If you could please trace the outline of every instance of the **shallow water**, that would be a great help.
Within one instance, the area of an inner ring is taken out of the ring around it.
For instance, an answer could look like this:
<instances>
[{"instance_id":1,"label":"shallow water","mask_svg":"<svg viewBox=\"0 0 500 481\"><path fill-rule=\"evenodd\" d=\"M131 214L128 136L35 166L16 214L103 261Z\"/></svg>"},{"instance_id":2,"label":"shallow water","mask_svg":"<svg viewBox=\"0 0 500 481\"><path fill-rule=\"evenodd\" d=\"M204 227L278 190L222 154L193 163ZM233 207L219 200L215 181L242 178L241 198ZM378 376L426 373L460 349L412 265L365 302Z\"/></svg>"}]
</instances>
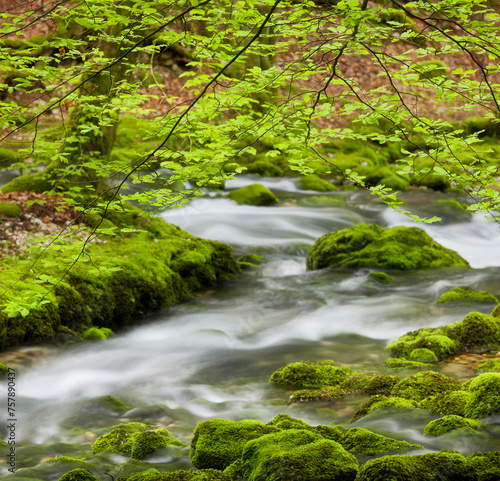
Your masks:
<instances>
[{"instance_id":1,"label":"shallow water","mask_svg":"<svg viewBox=\"0 0 500 481\"><path fill-rule=\"evenodd\" d=\"M266 383L272 372L287 363L302 360L332 359L340 364L369 372L392 373L383 363L389 356L384 346L407 331L426 326L432 327L460 321L469 310L490 311L492 307L448 307L435 304L441 293L454 286L467 285L500 295L500 259L496 255L500 229L477 215L468 223L440 225L420 225L442 245L457 250L475 269L441 269L417 272L391 272L394 282L390 285L379 285L368 278L369 269L305 271L306 249L322 234L364 222L375 222L383 226L410 225L406 218L390 210L365 194L348 192L347 207L309 208L292 204L292 199L307 194L297 191L293 180L264 179L263 183L273 188L286 203L275 207L240 206L228 199L211 196L193 202L185 208L164 212L163 218L196 235L233 244L236 254L256 252L264 256L266 262L217 288L201 293L190 302L150 316L144 323L105 342L17 349L3 358L21 370L18 382L18 443L44 444L62 441L74 443L93 439L91 435L77 437L70 427L81 427L84 431L97 426L109 426L122 421L152 419L188 441L197 422L212 417L231 419L253 418L267 422L277 413L286 412L312 423L347 423L355 410L367 397L355 396L336 402L286 404L292 391ZM477 450L500 450L500 430L492 424L486 434L472 438L433 440L422 438L423 428L434 416L417 412L413 417L369 415L356 423L384 434L424 445L429 451L453 447L467 453ZM155 417L147 410L130 412L120 416L86 411L80 401L105 395L114 395L132 408L164 406L167 414ZM464 380L474 375L472 367L462 363L443 363L436 368ZM39 351L38 363L27 368L25 353ZM228 184L230 189L255 181L249 176ZM415 197L415 202L432 202L438 194Z\"/></svg>"}]
</instances>

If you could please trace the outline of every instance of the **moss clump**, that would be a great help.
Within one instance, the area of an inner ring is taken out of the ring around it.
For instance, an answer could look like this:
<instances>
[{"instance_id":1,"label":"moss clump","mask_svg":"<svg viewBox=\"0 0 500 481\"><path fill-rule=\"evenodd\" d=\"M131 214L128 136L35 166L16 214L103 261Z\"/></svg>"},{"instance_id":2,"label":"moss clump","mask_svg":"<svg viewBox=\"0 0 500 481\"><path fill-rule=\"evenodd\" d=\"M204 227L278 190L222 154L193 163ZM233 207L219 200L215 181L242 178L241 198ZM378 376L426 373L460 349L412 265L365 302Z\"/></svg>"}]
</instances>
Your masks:
<instances>
[{"instance_id":1,"label":"moss clump","mask_svg":"<svg viewBox=\"0 0 500 481\"><path fill-rule=\"evenodd\" d=\"M359 456L370 456L395 452L404 452L413 449L423 449L423 446L419 445L411 444L407 442L393 439L380 435L374 433L364 428L353 428L346 431L340 439L339 442L347 451Z\"/></svg>"},{"instance_id":2,"label":"moss clump","mask_svg":"<svg viewBox=\"0 0 500 481\"><path fill-rule=\"evenodd\" d=\"M450 481L476 481L475 473L470 470L468 466L467 459L462 454L454 452L441 452L410 456L393 455L395 456L386 456L368 461L361 468L358 477L355 481L412 481L421 480Z\"/></svg>"},{"instance_id":3,"label":"moss clump","mask_svg":"<svg viewBox=\"0 0 500 481\"><path fill-rule=\"evenodd\" d=\"M458 390L460 391L453 391L443 395L432 396L423 400L420 405L424 408L428 410L432 413L439 416L448 415L452 415L465 416L465 407L470 397L470 393L467 391Z\"/></svg>"},{"instance_id":4,"label":"moss clump","mask_svg":"<svg viewBox=\"0 0 500 481\"><path fill-rule=\"evenodd\" d=\"M255 174L259 176L270 177L278 177L283 175L283 170L278 166L269 161L263 160L258 160L246 165L247 171Z\"/></svg>"},{"instance_id":5,"label":"moss clump","mask_svg":"<svg viewBox=\"0 0 500 481\"><path fill-rule=\"evenodd\" d=\"M454 251L442 247L423 231L414 227L404 227L382 228L376 225L362 224L325 235L319 238L309 252L306 259L306 265L309 270L330 267L384 267L405 270L451 266L470 267L467 261Z\"/></svg>"},{"instance_id":6,"label":"moss clump","mask_svg":"<svg viewBox=\"0 0 500 481\"><path fill-rule=\"evenodd\" d=\"M477 312L471 312L465 316L464 320L452 326L453 334L459 342L463 351L474 351L478 352L492 350L496 350L500 348L500 319Z\"/></svg>"},{"instance_id":7,"label":"moss clump","mask_svg":"<svg viewBox=\"0 0 500 481\"><path fill-rule=\"evenodd\" d=\"M10 218L16 217L20 215L21 211L20 207L16 204L7 202L0 202L0 215L7 217L12 217Z\"/></svg>"},{"instance_id":8,"label":"moss clump","mask_svg":"<svg viewBox=\"0 0 500 481\"><path fill-rule=\"evenodd\" d=\"M480 418L484 418L492 414L500 412L500 374L494 373L484 373L473 379L469 386L470 396L465 407L465 413L466 417L475 419Z\"/></svg>"},{"instance_id":9,"label":"moss clump","mask_svg":"<svg viewBox=\"0 0 500 481\"><path fill-rule=\"evenodd\" d=\"M500 451L495 452L481 452L475 453L469 457L469 468L476 473L477 481L494 481L500 479Z\"/></svg>"},{"instance_id":10,"label":"moss clump","mask_svg":"<svg viewBox=\"0 0 500 481\"><path fill-rule=\"evenodd\" d=\"M61 481L98 481L98 478L89 471L85 469L75 469L68 472L58 479Z\"/></svg>"},{"instance_id":11,"label":"moss clump","mask_svg":"<svg viewBox=\"0 0 500 481\"><path fill-rule=\"evenodd\" d=\"M28 191L40 193L49 191L52 189L54 182L48 174L48 168L44 171L33 174L20 176L15 178L7 184L3 186L0 190L2 193Z\"/></svg>"},{"instance_id":12,"label":"moss clump","mask_svg":"<svg viewBox=\"0 0 500 481\"><path fill-rule=\"evenodd\" d=\"M352 419L353 422L371 413L375 410L380 409L398 410L405 409L410 409L412 410L417 407L416 403L408 399L392 396L378 395L374 395L359 408L355 413Z\"/></svg>"},{"instance_id":13,"label":"moss clump","mask_svg":"<svg viewBox=\"0 0 500 481\"><path fill-rule=\"evenodd\" d=\"M244 448L247 442L266 434L278 431L276 427L271 425L269 426L259 421L247 420L236 422L215 418L200 423L196 426L191 444L191 450L189 456L194 466L201 469L209 468L223 470L241 457Z\"/></svg>"},{"instance_id":14,"label":"moss clump","mask_svg":"<svg viewBox=\"0 0 500 481\"><path fill-rule=\"evenodd\" d=\"M344 207L347 205L344 200L329 196L312 196L308 197L302 198L297 201L298 205L306 207Z\"/></svg>"},{"instance_id":15,"label":"moss clump","mask_svg":"<svg viewBox=\"0 0 500 481\"><path fill-rule=\"evenodd\" d=\"M455 415L448 415L430 422L426 426L424 430L424 436L440 436L455 430L466 428L467 432L472 433L477 430L485 429L485 425L478 421L471 419L467 419L461 416Z\"/></svg>"},{"instance_id":16,"label":"moss clump","mask_svg":"<svg viewBox=\"0 0 500 481\"><path fill-rule=\"evenodd\" d=\"M266 187L260 184L253 184L231 191L228 195L229 198L235 201L239 204L258 205L264 206L278 203L277 197Z\"/></svg>"},{"instance_id":17,"label":"moss clump","mask_svg":"<svg viewBox=\"0 0 500 481\"><path fill-rule=\"evenodd\" d=\"M330 400L337 399L343 397L346 393L344 390L338 387L324 387L319 389L304 389L295 391L293 395L290 397L289 404L291 404L297 401L326 400Z\"/></svg>"},{"instance_id":18,"label":"moss clump","mask_svg":"<svg viewBox=\"0 0 500 481\"><path fill-rule=\"evenodd\" d=\"M130 432L122 428L117 428L106 434L99 436L94 443L92 449L92 453L95 455L104 452L113 452L130 457L132 448L132 436Z\"/></svg>"},{"instance_id":19,"label":"moss clump","mask_svg":"<svg viewBox=\"0 0 500 481\"><path fill-rule=\"evenodd\" d=\"M8 149L0 148L0 167L4 167L13 163L16 162L17 158L17 154L13 151Z\"/></svg>"},{"instance_id":20,"label":"moss clump","mask_svg":"<svg viewBox=\"0 0 500 481\"><path fill-rule=\"evenodd\" d=\"M321 192L334 191L338 190L336 186L314 174L310 174L303 177L297 182L297 187L302 190L309 190Z\"/></svg>"},{"instance_id":21,"label":"moss clump","mask_svg":"<svg viewBox=\"0 0 500 481\"><path fill-rule=\"evenodd\" d=\"M362 172L365 176L365 183L369 186L383 185L388 188L398 191L407 191L409 188L409 180L396 174L393 170L386 166L374 168L369 168L363 169Z\"/></svg>"},{"instance_id":22,"label":"moss clump","mask_svg":"<svg viewBox=\"0 0 500 481\"><path fill-rule=\"evenodd\" d=\"M449 392L456 391L461 389L461 385L459 381L439 373L431 371L424 371L400 380L395 386L390 395L407 399L414 401L421 401L428 397L438 395L443 395Z\"/></svg>"},{"instance_id":23,"label":"moss clump","mask_svg":"<svg viewBox=\"0 0 500 481\"><path fill-rule=\"evenodd\" d=\"M101 328L93 327L86 330L81 336L81 340L105 340L110 337L114 335L113 330L106 328Z\"/></svg>"},{"instance_id":24,"label":"moss clump","mask_svg":"<svg viewBox=\"0 0 500 481\"><path fill-rule=\"evenodd\" d=\"M484 362L475 368L476 371L497 372L500 372L500 359L493 359Z\"/></svg>"},{"instance_id":25,"label":"moss clump","mask_svg":"<svg viewBox=\"0 0 500 481\"><path fill-rule=\"evenodd\" d=\"M428 363L437 362L438 359L434 352L429 349L425 348L414 349L410 354L410 361L415 361L424 363Z\"/></svg>"},{"instance_id":26,"label":"moss clump","mask_svg":"<svg viewBox=\"0 0 500 481\"><path fill-rule=\"evenodd\" d=\"M441 223L454 222L464 222L472 220L472 212L466 210L468 206L455 200L449 199L441 199L433 203L425 209L425 212L434 215L441 217Z\"/></svg>"},{"instance_id":27,"label":"moss clump","mask_svg":"<svg viewBox=\"0 0 500 481\"><path fill-rule=\"evenodd\" d=\"M384 272L372 272L368 274L368 278L376 281L382 284L389 284L393 282L393 280L391 276Z\"/></svg>"},{"instance_id":28,"label":"moss clump","mask_svg":"<svg viewBox=\"0 0 500 481\"><path fill-rule=\"evenodd\" d=\"M9 367L6 365L0 362L0 375L7 374L9 371Z\"/></svg>"},{"instance_id":29,"label":"moss clump","mask_svg":"<svg viewBox=\"0 0 500 481\"><path fill-rule=\"evenodd\" d=\"M171 438L168 431L164 429L160 430L154 431L146 431L137 433L132 436L133 438L131 452L131 458L134 459L141 460L155 453L160 448L167 445L184 446L182 443Z\"/></svg>"},{"instance_id":30,"label":"moss clump","mask_svg":"<svg viewBox=\"0 0 500 481\"><path fill-rule=\"evenodd\" d=\"M319 435L308 431L291 429L278 433L268 434L247 443L243 452L241 470L244 479L251 480L283 481L300 479L309 480L333 480L354 481L358 472L359 467L355 457L349 453L337 442L325 439Z\"/></svg>"},{"instance_id":31,"label":"moss clump","mask_svg":"<svg viewBox=\"0 0 500 481\"><path fill-rule=\"evenodd\" d=\"M485 291L478 291L470 287L464 286L456 287L442 294L437 303L459 303L463 304L476 303L480 304L485 303L491 303L496 304L499 302L497 298Z\"/></svg>"},{"instance_id":32,"label":"moss clump","mask_svg":"<svg viewBox=\"0 0 500 481\"><path fill-rule=\"evenodd\" d=\"M314 363L306 361L289 364L274 372L268 382L274 382L280 384L296 385L304 387L308 387L317 388L329 386L335 386L345 381L348 377L350 369L336 366L333 361L323 361L319 363Z\"/></svg>"}]
</instances>

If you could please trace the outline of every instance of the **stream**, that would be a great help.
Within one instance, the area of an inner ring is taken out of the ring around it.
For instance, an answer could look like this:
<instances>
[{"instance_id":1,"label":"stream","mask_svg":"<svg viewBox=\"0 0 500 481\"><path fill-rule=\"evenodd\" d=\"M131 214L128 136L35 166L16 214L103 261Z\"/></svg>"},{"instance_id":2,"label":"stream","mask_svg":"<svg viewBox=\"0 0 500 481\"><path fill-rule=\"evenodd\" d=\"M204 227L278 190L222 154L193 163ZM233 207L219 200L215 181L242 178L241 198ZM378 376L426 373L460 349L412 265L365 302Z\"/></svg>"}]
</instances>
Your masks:
<instances>
[{"instance_id":1,"label":"stream","mask_svg":"<svg viewBox=\"0 0 500 481\"><path fill-rule=\"evenodd\" d=\"M305 257L308 249L320 235L364 222L383 226L414 225L408 218L389 209L372 196L360 191L335 192L326 194L346 201L345 207L308 207L297 204L296 199L321 194L297 190L293 179L260 179L248 175L226 183L227 190L258 182L270 187L282 202L273 208L240 205L213 192L183 208L163 212L162 217L194 235L231 244L237 256L257 252L266 261L213 289L197 294L193 300L147 317L146 321L104 342L19 347L6 353L5 362L20 371L17 381L17 443L29 445L76 444L89 451L93 439L92 428L125 422L150 420L187 443L198 421L216 417L235 420L255 419L267 422L282 411L312 424L347 424L355 411L369 396L348 396L338 401L287 404L292 390L267 383L273 371L293 361L331 359L354 370L393 374L383 363L390 356L384 346L407 331L458 322L471 310L489 313L494 306L449 306L435 304L441 294L452 287L466 285L500 296L500 258L498 251L500 228L477 213L470 221L457 223L452 220L442 224L418 224L439 243L460 253L474 269L441 269L407 272L389 272L394 282L386 286L369 279L368 273L382 269L332 269L305 271ZM426 450L455 449L465 453L500 450L500 426L491 424L483 434L435 439L423 438L424 425L436 417L424 411L384 418L374 413L350 425L366 427L381 434L424 445ZM435 369L463 381L475 375L473 367L481 362L471 355L469 361L439 362ZM132 408L120 416L93 409L89 399L107 395L113 395ZM156 456L150 461L165 471L190 468L187 448L177 457ZM421 207L450 195L419 191L402 194L409 206ZM108 463L117 464L127 459L116 455L106 458ZM23 447L18 448L19 467L34 465L22 463ZM402 377L416 371L396 371ZM0 476L8 475L5 467L1 467ZM37 362L24 363L31 355Z\"/></svg>"}]
</instances>

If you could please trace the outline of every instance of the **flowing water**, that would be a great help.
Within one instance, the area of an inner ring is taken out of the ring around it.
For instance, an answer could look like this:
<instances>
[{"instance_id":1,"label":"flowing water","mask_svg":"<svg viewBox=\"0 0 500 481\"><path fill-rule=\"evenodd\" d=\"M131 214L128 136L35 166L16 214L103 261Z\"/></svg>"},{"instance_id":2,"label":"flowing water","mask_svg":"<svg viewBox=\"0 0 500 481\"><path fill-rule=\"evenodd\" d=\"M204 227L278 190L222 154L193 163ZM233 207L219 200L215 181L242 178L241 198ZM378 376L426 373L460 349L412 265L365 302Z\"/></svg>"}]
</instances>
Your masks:
<instances>
[{"instance_id":1,"label":"flowing water","mask_svg":"<svg viewBox=\"0 0 500 481\"><path fill-rule=\"evenodd\" d=\"M439 295L453 286L466 285L500 295L500 257L496 256L500 228L476 214L470 222L418 225L444 246L454 249L470 262L473 269L440 269L415 272L391 272L394 283L381 286L367 277L375 269L305 271L306 249L322 234L364 222L383 226L410 225L410 221L364 193L350 192L328 194L347 201L345 207L301 207L294 200L315 194L296 190L293 180L258 179L280 196L282 202L276 207L242 206L213 193L182 208L164 212L163 218L198 236L232 244L236 254L259 253L266 262L213 289L199 294L192 301L150 316L145 322L105 342L23 347L4 354L4 360L20 370L17 386L18 444L78 443L89 452L97 428L130 421L152 421L188 443L197 422L210 418L269 420L281 411L314 423L348 423L354 411L369 397L353 396L339 401L287 404L291 391L267 382L273 371L292 361L332 359L342 365L368 372L393 373L383 365L389 355L384 346L410 329L459 322L471 308L436 305ZM478 450L500 450L500 430L492 423L485 434L430 440L422 435L424 426L435 417L417 410L413 416L367 416L355 424L389 436L425 445L426 450L455 449L468 453ZM440 362L435 369L463 380L472 377L480 356L471 356L468 362ZM122 415L94 408L91 399L112 394L132 408ZM416 193L404 195L409 205L421 206L446 197L442 194ZM160 456L152 460L165 471L188 466L187 449L177 461ZM247 176L227 184L230 189L254 182L255 178ZM117 456L106 459L110 464L124 462L124 458ZM32 354L36 363L23 364ZM489 312L492 306L472 309Z\"/></svg>"}]
</instances>

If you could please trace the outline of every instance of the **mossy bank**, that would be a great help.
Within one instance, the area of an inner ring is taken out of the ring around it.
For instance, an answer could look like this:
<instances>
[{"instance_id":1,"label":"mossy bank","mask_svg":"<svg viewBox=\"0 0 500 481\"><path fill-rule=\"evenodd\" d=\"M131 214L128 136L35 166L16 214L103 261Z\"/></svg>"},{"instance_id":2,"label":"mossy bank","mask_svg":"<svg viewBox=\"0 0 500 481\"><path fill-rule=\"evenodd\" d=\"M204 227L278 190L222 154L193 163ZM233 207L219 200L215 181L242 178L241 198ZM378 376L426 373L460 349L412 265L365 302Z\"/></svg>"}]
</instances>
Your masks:
<instances>
[{"instance_id":1,"label":"mossy bank","mask_svg":"<svg viewBox=\"0 0 500 481\"><path fill-rule=\"evenodd\" d=\"M232 248L226 244L197 238L159 219L151 218L139 211L128 213L126 225L143 228L140 232L100 237L98 242L88 244L74 243L72 251L47 250L38 258L39 251L16 259L5 257L0 263L0 282L7 290L3 297L0 315L0 348L28 342L79 337L92 327L116 330L128 325L146 314L188 299L193 292L216 284L239 272L240 268L232 256ZM118 219L106 220L107 227L119 224ZM88 224L96 220L89 218Z\"/></svg>"}]
</instances>

